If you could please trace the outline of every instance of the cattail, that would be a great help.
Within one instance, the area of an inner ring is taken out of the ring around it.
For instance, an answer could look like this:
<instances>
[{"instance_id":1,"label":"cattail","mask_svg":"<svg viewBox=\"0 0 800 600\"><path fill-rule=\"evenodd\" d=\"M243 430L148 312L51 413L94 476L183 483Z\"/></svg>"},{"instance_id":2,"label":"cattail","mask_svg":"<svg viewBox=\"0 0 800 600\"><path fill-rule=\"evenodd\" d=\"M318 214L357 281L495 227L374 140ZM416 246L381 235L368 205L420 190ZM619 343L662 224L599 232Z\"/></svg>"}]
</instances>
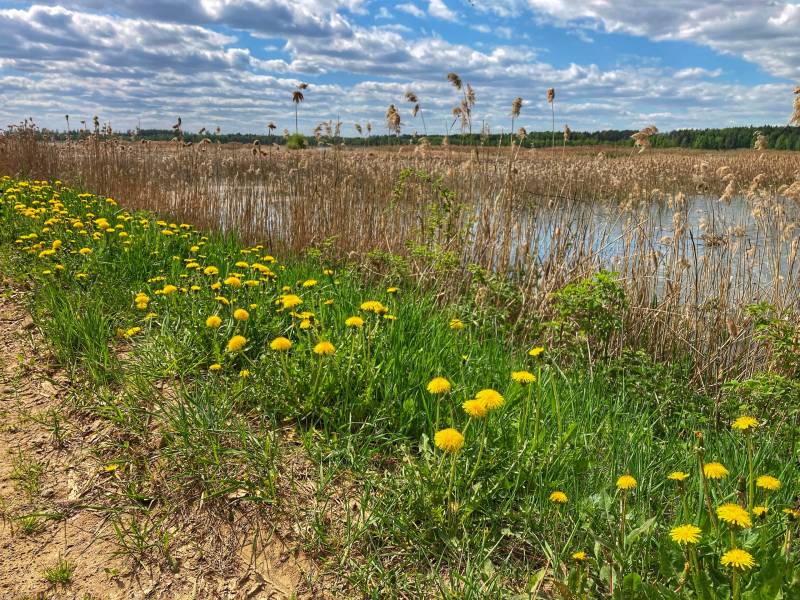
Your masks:
<instances>
[{"instance_id":1,"label":"cattail","mask_svg":"<svg viewBox=\"0 0 800 600\"><path fill-rule=\"evenodd\" d=\"M520 114L523 102L523 99L520 97L516 97L512 103L511 114L512 118L518 118Z\"/></svg>"},{"instance_id":2,"label":"cattail","mask_svg":"<svg viewBox=\"0 0 800 600\"><path fill-rule=\"evenodd\" d=\"M555 95L555 91L554 88L548 88L547 93L547 101L549 104L553 104Z\"/></svg>"}]
</instances>

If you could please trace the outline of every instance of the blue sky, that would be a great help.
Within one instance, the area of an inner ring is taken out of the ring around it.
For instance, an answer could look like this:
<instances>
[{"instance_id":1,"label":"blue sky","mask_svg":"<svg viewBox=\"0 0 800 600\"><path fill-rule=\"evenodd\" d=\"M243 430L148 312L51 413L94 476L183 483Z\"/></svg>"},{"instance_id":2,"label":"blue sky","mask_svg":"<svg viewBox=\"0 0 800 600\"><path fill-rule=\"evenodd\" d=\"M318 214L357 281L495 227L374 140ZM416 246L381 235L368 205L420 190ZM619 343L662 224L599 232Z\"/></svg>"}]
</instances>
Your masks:
<instances>
[{"instance_id":1,"label":"blue sky","mask_svg":"<svg viewBox=\"0 0 800 600\"><path fill-rule=\"evenodd\" d=\"M390 103L400 107L403 133L441 132L453 122L450 113L460 98L445 77L451 70L474 87L477 98L473 119L496 132L510 128L510 105L517 95L525 100L518 123L530 130L550 129L550 111L545 99L546 88L555 87L557 128L567 123L574 130L642 127L653 123L662 130L741 124L785 124L791 111L792 91L800 78L800 4L779 1L631 0L473 0L172 0L76 0L33 2L0 1L0 118L11 124L31 116L42 126L64 129L66 113L74 126L96 114L119 130L135 127L169 127L180 114L187 130L214 129L263 133L268 122L294 130L293 90L299 82L309 83L300 111L300 128L308 133L320 122L340 118L345 134L354 135L354 123L371 123L375 132L385 132L384 115ZM412 117L404 95L409 89L418 95L425 121Z\"/></svg>"}]
</instances>

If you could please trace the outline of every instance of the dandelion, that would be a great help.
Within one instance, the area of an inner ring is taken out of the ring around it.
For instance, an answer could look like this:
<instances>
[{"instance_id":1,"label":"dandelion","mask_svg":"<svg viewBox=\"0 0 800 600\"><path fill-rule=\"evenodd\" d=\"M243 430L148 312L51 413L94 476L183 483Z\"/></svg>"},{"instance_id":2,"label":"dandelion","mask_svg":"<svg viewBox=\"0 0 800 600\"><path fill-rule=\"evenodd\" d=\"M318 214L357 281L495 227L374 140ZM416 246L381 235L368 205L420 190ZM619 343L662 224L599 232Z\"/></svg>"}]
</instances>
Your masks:
<instances>
[{"instance_id":1,"label":"dandelion","mask_svg":"<svg viewBox=\"0 0 800 600\"><path fill-rule=\"evenodd\" d=\"M630 475L624 475L619 477L616 483L616 487L620 490L624 490L625 491L633 489L637 486L637 482L635 478Z\"/></svg>"},{"instance_id":2,"label":"dandelion","mask_svg":"<svg viewBox=\"0 0 800 600\"><path fill-rule=\"evenodd\" d=\"M313 287L317 284L317 280L313 279L307 279L302 283L302 287L307 288Z\"/></svg>"},{"instance_id":3,"label":"dandelion","mask_svg":"<svg viewBox=\"0 0 800 600\"><path fill-rule=\"evenodd\" d=\"M721 463L717 462L712 462L704 465L703 470L705 477L709 479L722 479L728 476L729 472Z\"/></svg>"},{"instance_id":4,"label":"dandelion","mask_svg":"<svg viewBox=\"0 0 800 600\"><path fill-rule=\"evenodd\" d=\"M245 337L240 335L234 335L229 341L227 345L227 352L237 352L241 350L246 345L247 341Z\"/></svg>"},{"instance_id":5,"label":"dandelion","mask_svg":"<svg viewBox=\"0 0 800 600\"><path fill-rule=\"evenodd\" d=\"M430 381L427 386L427 389L429 393L436 395L448 393L452 387L450 382L446 378L442 377L436 377Z\"/></svg>"},{"instance_id":6,"label":"dandelion","mask_svg":"<svg viewBox=\"0 0 800 600\"><path fill-rule=\"evenodd\" d=\"M681 482L685 480L689 477L689 474L681 471L676 471L669 474L667 478L669 480Z\"/></svg>"},{"instance_id":7,"label":"dandelion","mask_svg":"<svg viewBox=\"0 0 800 600\"><path fill-rule=\"evenodd\" d=\"M749 528L752 526L752 522L747 510L736 504L730 503L725 503L717 508L716 512L719 519L730 525L745 528Z\"/></svg>"},{"instance_id":8,"label":"dandelion","mask_svg":"<svg viewBox=\"0 0 800 600\"><path fill-rule=\"evenodd\" d=\"M219 274L219 269L215 266L207 266L203 271L205 275L212 276Z\"/></svg>"},{"instance_id":9,"label":"dandelion","mask_svg":"<svg viewBox=\"0 0 800 600\"><path fill-rule=\"evenodd\" d=\"M250 377L250 371L247 369L242 369L239 374L240 378L244 379Z\"/></svg>"},{"instance_id":10,"label":"dandelion","mask_svg":"<svg viewBox=\"0 0 800 600\"><path fill-rule=\"evenodd\" d=\"M353 316L345 319L345 323L346 327L359 328L363 327L364 323L363 319L357 316Z\"/></svg>"},{"instance_id":11,"label":"dandelion","mask_svg":"<svg viewBox=\"0 0 800 600\"><path fill-rule=\"evenodd\" d=\"M768 507L766 506L755 506L752 511L755 516L761 518L762 518L766 515L768 511Z\"/></svg>"},{"instance_id":12,"label":"dandelion","mask_svg":"<svg viewBox=\"0 0 800 600\"><path fill-rule=\"evenodd\" d=\"M754 557L746 551L742 549L736 548L728 551L721 557L721 562L724 566L736 569L747 570L752 568L755 564Z\"/></svg>"},{"instance_id":13,"label":"dandelion","mask_svg":"<svg viewBox=\"0 0 800 600\"><path fill-rule=\"evenodd\" d=\"M484 402L488 410L493 410L500 407L504 404L504 399L502 395L493 389L484 389L475 394L475 398Z\"/></svg>"},{"instance_id":14,"label":"dandelion","mask_svg":"<svg viewBox=\"0 0 800 600\"><path fill-rule=\"evenodd\" d=\"M560 491L555 491L550 494L549 499L552 502L558 504L564 504L568 502L568 497L564 492Z\"/></svg>"},{"instance_id":15,"label":"dandelion","mask_svg":"<svg viewBox=\"0 0 800 600\"><path fill-rule=\"evenodd\" d=\"M489 410L484 401L476 399L466 400L461 406L467 415L473 418L483 418L488 414Z\"/></svg>"},{"instance_id":16,"label":"dandelion","mask_svg":"<svg viewBox=\"0 0 800 600\"><path fill-rule=\"evenodd\" d=\"M211 365L210 364L209 371L216 372L221 370L222 368L221 364L217 363L215 363Z\"/></svg>"},{"instance_id":17,"label":"dandelion","mask_svg":"<svg viewBox=\"0 0 800 600\"><path fill-rule=\"evenodd\" d=\"M166 284L162 290L163 295L170 295L176 292L179 289L175 286L170 284Z\"/></svg>"},{"instance_id":18,"label":"dandelion","mask_svg":"<svg viewBox=\"0 0 800 600\"><path fill-rule=\"evenodd\" d=\"M224 284L233 287L237 288L241 287L242 283L240 279L237 277L233 276L229 276L224 280Z\"/></svg>"},{"instance_id":19,"label":"dandelion","mask_svg":"<svg viewBox=\"0 0 800 600\"><path fill-rule=\"evenodd\" d=\"M524 371L516 371L512 372L511 377L513 381L522 385L526 385L532 383L536 381L536 377L532 373L522 370Z\"/></svg>"},{"instance_id":20,"label":"dandelion","mask_svg":"<svg viewBox=\"0 0 800 600\"><path fill-rule=\"evenodd\" d=\"M270 342L270 348L275 351L288 351L292 346L292 342L285 337L277 337Z\"/></svg>"},{"instance_id":21,"label":"dandelion","mask_svg":"<svg viewBox=\"0 0 800 600\"><path fill-rule=\"evenodd\" d=\"M399 288L397 287L388 287L386 291L390 294L396 294L399 292Z\"/></svg>"},{"instance_id":22,"label":"dandelion","mask_svg":"<svg viewBox=\"0 0 800 600\"><path fill-rule=\"evenodd\" d=\"M91 248L85 247L84 247L79 250L79 254L83 256L87 256L93 252Z\"/></svg>"},{"instance_id":23,"label":"dandelion","mask_svg":"<svg viewBox=\"0 0 800 600\"><path fill-rule=\"evenodd\" d=\"M450 330L460 330L464 328L464 324L460 319L456 318L455 318L450 321L449 326Z\"/></svg>"},{"instance_id":24,"label":"dandelion","mask_svg":"<svg viewBox=\"0 0 800 600\"><path fill-rule=\"evenodd\" d=\"M702 530L697 526L690 524L673 527L670 531L670 536L672 540L680 545L693 544L697 544L700 539Z\"/></svg>"},{"instance_id":25,"label":"dandelion","mask_svg":"<svg viewBox=\"0 0 800 600\"><path fill-rule=\"evenodd\" d=\"M586 552L582 551L577 551L571 554L572 559L579 562L587 560L587 556Z\"/></svg>"},{"instance_id":26,"label":"dandelion","mask_svg":"<svg viewBox=\"0 0 800 600\"><path fill-rule=\"evenodd\" d=\"M732 422L732 428L744 432L749 432L758 426L758 420L751 416L741 416Z\"/></svg>"},{"instance_id":27,"label":"dandelion","mask_svg":"<svg viewBox=\"0 0 800 600\"><path fill-rule=\"evenodd\" d=\"M124 337L128 338L132 337L142 331L140 327L132 327L125 331Z\"/></svg>"},{"instance_id":28,"label":"dandelion","mask_svg":"<svg viewBox=\"0 0 800 600\"><path fill-rule=\"evenodd\" d=\"M459 431L453 428L447 428L436 432L434 439L434 443L439 449L446 453L455 453L461 450L464 444L464 437Z\"/></svg>"},{"instance_id":29,"label":"dandelion","mask_svg":"<svg viewBox=\"0 0 800 600\"><path fill-rule=\"evenodd\" d=\"M388 312L388 308L378 301L365 301L360 305L360 309L366 312L371 312L378 315L384 314Z\"/></svg>"},{"instance_id":30,"label":"dandelion","mask_svg":"<svg viewBox=\"0 0 800 600\"><path fill-rule=\"evenodd\" d=\"M780 489L782 484L778 479L772 476L768 475L762 475L757 478L756 482L756 486L762 489L769 491L776 491Z\"/></svg>"},{"instance_id":31,"label":"dandelion","mask_svg":"<svg viewBox=\"0 0 800 600\"><path fill-rule=\"evenodd\" d=\"M289 294L280 297L280 303L284 309L289 309L293 308L302 304L302 300L298 295Z\"/></svg>"},{"instance_id":32,"label":"dandelion","mask_svg":"<svg viewBox=\"0 0 800 600\"><path fill-rule=\"evenodd\" d=\"M540 356L544 351L545 350L543 346L538 346L529 350L528 354L534 358Z\"/></svg>"},{"instance_id":33,"label":"dandelion","mask_svg":"<svg viewBox=\"0 0 800 600\"><path fill-rule=\"evenodd\" d=\"M314 346L313 351L316 355L325 356L333 355L335 352L335 346L331 342L327 341L321 341Z\"/></svg>"},{"instance_id":34,"label":"dandelion","mask_svg":"<svg viewBox=\"0 0 800 600\"><path fill-rule=\"evenodd\" d=\"M247 321L250 315L247 310L241 308L234 310L233 317L238 321Z\"/></svg>"}]
</instances>

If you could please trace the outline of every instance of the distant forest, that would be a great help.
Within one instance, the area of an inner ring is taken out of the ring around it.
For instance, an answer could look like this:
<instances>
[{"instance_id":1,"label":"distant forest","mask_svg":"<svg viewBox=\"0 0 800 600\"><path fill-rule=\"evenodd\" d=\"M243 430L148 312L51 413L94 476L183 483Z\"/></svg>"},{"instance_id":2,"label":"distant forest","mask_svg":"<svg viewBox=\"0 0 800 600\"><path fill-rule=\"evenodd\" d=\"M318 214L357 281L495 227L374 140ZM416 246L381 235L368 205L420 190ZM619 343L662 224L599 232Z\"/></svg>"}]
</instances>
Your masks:
<instances>
[{"instance_id":1,"label":"distant forest","mask_svg":"<svg viewBox=\"0 0 800 600\"><path fill-rule=\"evenodd\" d=\"M767 137L768 148L783 150L800 150L800 127L763 125L759 127L737 127L706 129L683 129L657 134L649 139L653 147L722 150L754 147L756 131ZM341 144L352 146L371 146L417 143L423 136L401 135L373 135L356 137L306 136L307 146ZM636 130L607 130L592 132L572 131L566 145L571 146L613 145L633 146L631 136ZM209 134L200 135L183 132L183 141L197 143L207 137L212 141L252 144L256 139L262 144L285 144L287 139L282 135L260 135L241 133ZM510 145L509 134L496 134L486 135L453 133L448 138L449 145ZM143 129L136 132L114 133L123 139L138 140L170 141L176 136L173 130ZM547 147L553 143L552 131L528 132L521 144L525 147ZM427 140L433 145L441 145L444 135L428 135ZM555 131L555 145L561 147L564 143L562 131ZM58 139L65 139L64 132L50 133Z\"/></svg>"}]
</instances>

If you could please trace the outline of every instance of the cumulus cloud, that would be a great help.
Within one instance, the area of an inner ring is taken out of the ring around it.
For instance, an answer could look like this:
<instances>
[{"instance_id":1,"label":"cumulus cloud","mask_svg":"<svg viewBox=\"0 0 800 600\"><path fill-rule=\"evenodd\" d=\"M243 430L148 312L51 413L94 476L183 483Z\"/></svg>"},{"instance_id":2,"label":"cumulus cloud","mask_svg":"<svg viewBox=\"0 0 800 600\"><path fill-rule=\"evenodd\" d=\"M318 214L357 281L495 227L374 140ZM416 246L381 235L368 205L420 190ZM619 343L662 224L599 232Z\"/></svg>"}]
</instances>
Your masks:
<instances>
[{"instance_id":1,"label":"cumulus cloud","mask_svg":"<svg viewBox=\"0 0 800 600\"><path fill-rule=\"evenodd\" d=\"M622 33L647 37L654 40L677 40L707 46L719 52L738 56L756 64L774 76L800 79L800 4L782 1L758 2L751 0L641 0L588 0L578 3L568 0L498 0L483 7L502 15L521 15L527 8L560 24L577 24L614 33Z\"/></svg>"},{"instance_id":2,"label":"cumulus cloud","mask_svg":"<svg viewBox=\"0 0 800 600\"><path fill-rule=\"evenodd\" d=\"M502 39L519 26L515 20L476 25L501 40L493 45L476 45L412 31L400 22L389 25L364 12L371 4L365 0L172 0L117 0L112 11L101 0L75 0L66 8L55 3L0 10L0 117L7 124L31 115L49 127L63 127L63 114L70 113L73 122L97 114L119 128L169 126L179 114L189 130L220 125L225 130L262 131L270 119L282 127L294 122L291 92L300 80L312 83L300 111L301 126L309 132L317 122L339 116L347 123L370 120L380 125L388 103L401 106L404 132L420 128L402 97L408 88L419 94L429 127L439 132L459 98L444 76L453 69L474 86L478 97L475 115L493 126L506 126L513 97L522 96L526 101L519 124L534 129L550 129L545 90L555 85L558 96L557 119L577 129L637 128L653 121L661 128L783 121L792 89L788 82L746 86L724 82L721 71L691 65L677 69L646 61L630 61L612 69L579 62L554 67L539 50L520 43L522 36ZM510 15L530 8L529 2L548 6L548 17L572 28L638 28L635 35L666 36L681 22L662 15L663 23L643 24L621 13L600 18L612 10L593 0L575 18L559 14L566 2L558 0L499 0L499 9ZM398 12L408 5L426 16L444 8L440 18L461 19L446 3L416 1L394 6ZM795 12L777 11L764 26L782 28L794 22ZM641 7L643 21L660 20ZM711 26L701 23L705 36Z\"/></svg>"}]
</instances>

